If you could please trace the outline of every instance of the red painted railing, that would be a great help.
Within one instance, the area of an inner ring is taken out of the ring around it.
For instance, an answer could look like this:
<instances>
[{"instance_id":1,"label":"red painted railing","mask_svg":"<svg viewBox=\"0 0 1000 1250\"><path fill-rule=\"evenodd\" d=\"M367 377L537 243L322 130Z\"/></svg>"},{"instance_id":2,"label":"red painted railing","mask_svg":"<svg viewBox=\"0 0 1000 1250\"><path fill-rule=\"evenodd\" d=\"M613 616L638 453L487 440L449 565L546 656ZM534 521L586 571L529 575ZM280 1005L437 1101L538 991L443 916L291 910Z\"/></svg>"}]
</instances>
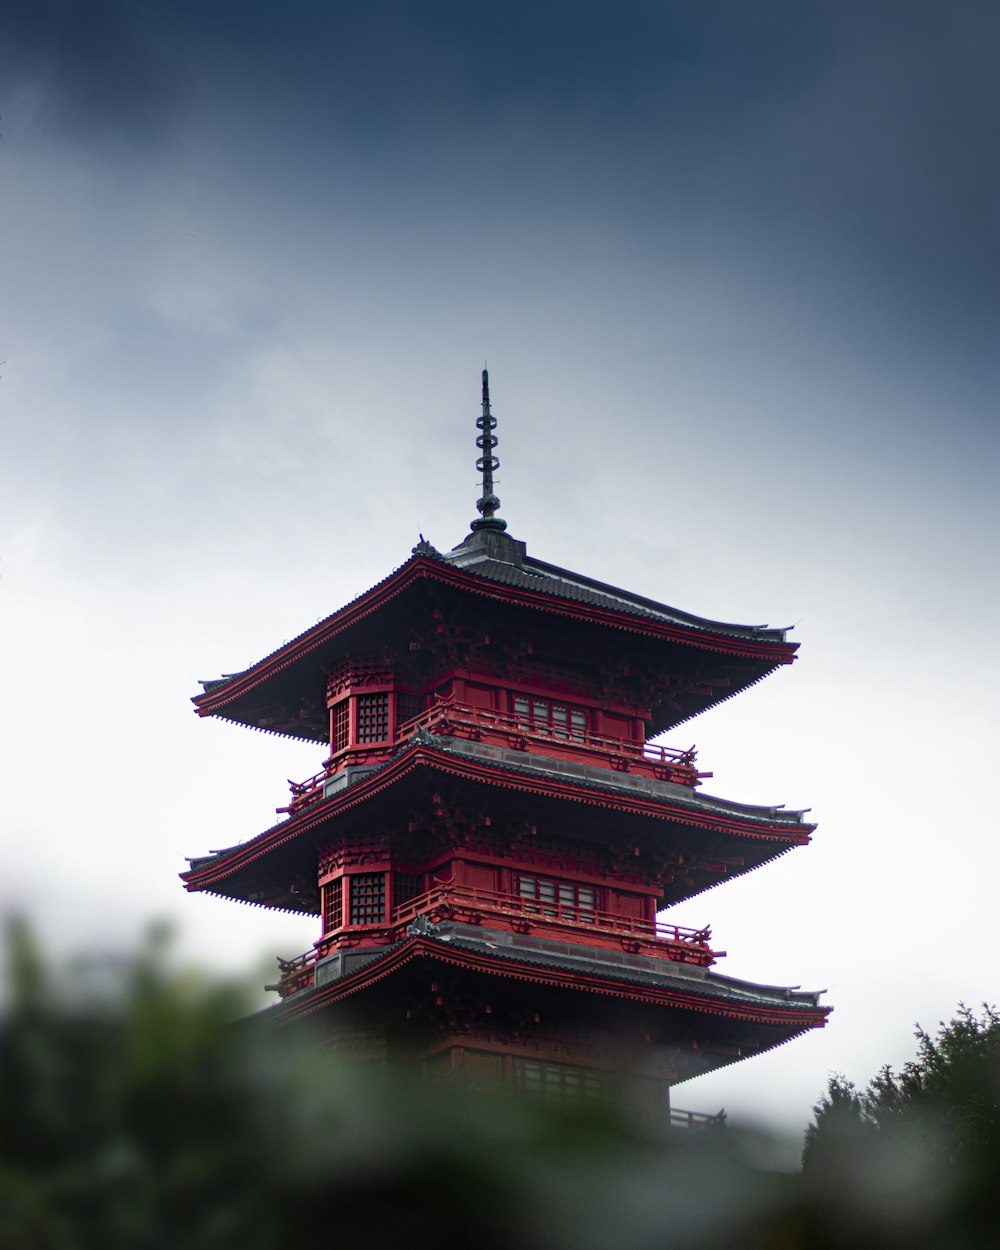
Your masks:
<instances>
[{"instance_id":1,"label":"red painted railing","mask_svg":"<svg viewBox=\"0 0 1000 1250\"><path fill-rule=\"evenodd\" d=\"M695 785L699 777L711 775L695 770L696 749L679 750L655 744L640 743L597 735L565 725L558 728L512 714L506 714L448 700L441 702L399 726L398 736L402 741L422 726L433 732L476 739L496 738L509 745L512 738L518 749L532 751L540 746L547 748L543 753L552 754L552 749L602 757L601 762L625 772L636 764L665 769L677 774L676 779L682 784Z\"/></svg>"},{"instance_id":2,"label":"red painted railing","mask_svg":"<svg viewBox=\"0 0 1000 1250\"><path fill-rule=\"evenodd\" d=\"M686 962L710 963L712 955L707 946L711 935L710 927L697 930L658 921L651 922L573 903L560 903L557 899L541 900L445 882L398 906L394 911L394 924L409 923L419 914L432 918L435 911L472 911L483 917L490 915L524 920L533 928L560 926L597 933L683 947L686 954L674 956ZM699 954L696 961L685 957L695 951Z\"/></svg>"},{"instance_id":3,"label":"red painted railing","mask_svg":"<svg viewBox=\"0 0 1000 1250\"><path fill-rule=\"evenodd\" d=\"M276 813L294 815L303 809L312 805L323 797L323 788L325 783L334 772L333 768L328 767L302 782L288 781L291 797L291 802L287 806L275 808Z\"/></svg>"},{"instance_id":4,"label":"red painted railing","mask_svg":"<svg viewBox=\"0 0 1000 1250\"><path fill-rule=\"evenodd\" d=\"M705 967L726 953L710 949L711 928L694 929L622 916L595 908L532 899L448 883L444 883L396 907L390 924L345 927L323 937L311 950L291 960L278 959L280 974L278 982L266 988L277 990L282 997L313 984L314 963L338 948L388 944L402 939L408 926L420 915L433 923L450 920L539 935L605 949L617 949Z\"/></svg>"},{"instance_id":5,"label":"red painted railing","mask_svg":"<svg viewBox=\"0 0 1000 1250\"><path fill-rule=\"evenodd\" d=\"M527 719L445 699L397 728L396 743L401 744L422 727L432 733L516 749L527 753L578 761L620 772L628 772L693 788L712 773L698 771L695 766L696 749L678 750L657 744L639 743L596 735L566 726L559 729L534 723ZM293 815L322 799L324 782L339 768L339 761L331 761L325 769L303 782L289 782L292 802L276 811Z\"/></svg>"}]
</instances>

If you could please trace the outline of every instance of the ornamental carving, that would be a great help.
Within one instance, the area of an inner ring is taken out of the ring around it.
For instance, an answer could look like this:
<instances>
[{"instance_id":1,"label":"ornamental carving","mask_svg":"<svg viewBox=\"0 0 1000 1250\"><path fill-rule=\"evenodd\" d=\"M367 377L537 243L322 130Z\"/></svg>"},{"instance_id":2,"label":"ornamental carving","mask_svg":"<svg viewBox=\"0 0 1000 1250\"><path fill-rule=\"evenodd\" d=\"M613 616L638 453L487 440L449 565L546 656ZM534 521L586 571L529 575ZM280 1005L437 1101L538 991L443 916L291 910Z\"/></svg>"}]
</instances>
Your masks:
<instances>
[{"instance_id":1,"label":"ornamental carving","mask_svg":"<svg viewBox=\"0 0 1000 1250\"><path fill-rule=\"evenodd\" d=\"M345 842L328 845L320 851L318 869L320 876L350 867L363 865L378 866L388 863L389 854L385 839L380 837L363 843L353 842Z\"/></svg>"},{"instance_id":2,"label":"ornamental carving","mask_svg":"<svg viewBox=\"0 0 1000 1250\"><path fill-rule=\"evenodd\" d=\"M351 690L359 687L392 685L394 678L394 666L391 657L354 657L346 658L329 671L327 678L327 701L332 702Z\"/></svg>"}]
</instances>

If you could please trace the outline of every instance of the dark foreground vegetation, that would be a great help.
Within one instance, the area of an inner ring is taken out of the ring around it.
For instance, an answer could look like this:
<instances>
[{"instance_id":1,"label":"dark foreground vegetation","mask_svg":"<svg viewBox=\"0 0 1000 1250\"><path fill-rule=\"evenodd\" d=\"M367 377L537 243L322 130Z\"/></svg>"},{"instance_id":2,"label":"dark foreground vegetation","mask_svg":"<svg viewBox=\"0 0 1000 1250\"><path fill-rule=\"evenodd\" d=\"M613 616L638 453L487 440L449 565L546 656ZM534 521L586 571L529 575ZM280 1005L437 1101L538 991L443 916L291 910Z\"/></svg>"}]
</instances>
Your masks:
<instances>
[{"instance_id":1,"label":"dark foreground vegetation","mask_svg":"<svg viewBox=\"0 0 1000 1250\"><path fill-rule=\"evenodd\" d=\"M552 1107L529 1100L475 1096L339 1067L307 1036L231 1027L246 1006L234 988L168 970L158 938L135 963L115 969L91 964L53 978L24 930L15 927L8 942L9 986L0 1032L0 1250L157 1248L266 1250L296 1246L586 1250L643 1250L664 1247L790 1250L800 1247L992 1247L998 1243L992 1193L999 1175L997 1015L963 1015L934 1040L922 1034L918 1062L898 1076L884 1071L864 1094L835 1077L810 1132L802 1175L769 1171L759 1138L733 1130L666 1132L661 1122L614 1108Z\"/></svg>"}]
</instances>

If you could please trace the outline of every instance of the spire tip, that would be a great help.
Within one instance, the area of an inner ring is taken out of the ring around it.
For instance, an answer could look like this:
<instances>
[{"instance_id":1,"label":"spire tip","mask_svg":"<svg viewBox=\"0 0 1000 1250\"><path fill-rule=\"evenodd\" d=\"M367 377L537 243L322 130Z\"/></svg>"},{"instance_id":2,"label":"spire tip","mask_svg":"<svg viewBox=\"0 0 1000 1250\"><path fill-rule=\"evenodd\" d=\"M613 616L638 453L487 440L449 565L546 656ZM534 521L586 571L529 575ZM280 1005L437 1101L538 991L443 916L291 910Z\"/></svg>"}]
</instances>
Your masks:
<instances>
[{"instance_id":1,"label":"spire tip","mask_svg":"<svg viewBox=\"0 0 1000 1250\"><path fill-rule=\"evenodd\" d=\"M482 494L476 505L482 517L472 522L473 531L488 528L502 531L506 529L506 522L495 515L501 501L495 494L493 488L493 475L499 469L500 461L493 453L498 441L494 434L497 422L491 413L488 372L485 361L482 376L482 413L475 423L481 432L476 441L481 453L475 465L482 475Z\"/></svg>"}]
</instances>

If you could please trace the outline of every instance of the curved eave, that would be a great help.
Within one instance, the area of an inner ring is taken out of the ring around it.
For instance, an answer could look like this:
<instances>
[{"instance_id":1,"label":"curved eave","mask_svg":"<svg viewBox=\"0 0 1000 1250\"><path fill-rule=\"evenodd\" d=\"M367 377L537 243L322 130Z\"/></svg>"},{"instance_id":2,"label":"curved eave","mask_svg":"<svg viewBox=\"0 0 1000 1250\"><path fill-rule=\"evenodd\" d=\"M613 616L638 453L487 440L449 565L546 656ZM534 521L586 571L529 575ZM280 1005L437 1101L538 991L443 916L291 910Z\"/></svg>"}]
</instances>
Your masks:
<instances>
[{"instance_id":1,"label":"curved eave","mask_svg":"<svg viewBox=\"0 0 1000 1250\"><path fill-rule=\"evenodd\" d=\"M552 777L535 776L524 772L513 773L491 763L464 756L457 756L422 744L409 747L380 770L347 791L318 802L308 810L277 825L208 863L180 874L188 891L213 890L218 884L268 854L315 831L328 822L386 790L419 767L427 767L444 774L501 788L644 816L737 837L776 844L770 859L794 846L807 844L814 825L772 824L715 811L704 811L678 802L658 801L625 792Z\"/></svg>"},{"instance_id":2,"label":"curved eave","mask_svg":"<svg viewBox=\"0 0 1000 1250\"><path fill-rule=\"evenodd\" d=\"M773 1042L774 1046L807 1029L823 1027L832 1008L819 1006L739 1003L700 993L693 983L691 990L640 985L589 974L579 970L569 971L493 957L465 949L451 948L432 938L412 936L381 958L349 976L284 1003L274 1013L276 1024L307 1017L374 985L415 960L425 958L488 975L659 1006L672 1007L790 1030L786 1036Z\"/></svg>"},{"instance_id":3,"label":"curved eave","mask_svg":"<svg viewBox=\"0 0 1000 1250\"><path fill-rule=\"evenodd\" d=\"M192 698L199 715L224 715L223 709L380 609L420 578L429 578L486 599L515 604L554 615L766 664L768 672L794 660L798 643L741 637L661 621L608 608L562 599L552 594L491 582L426 556L414 556L378 585L244 671Z\"/></svg>"}]
</instances>

